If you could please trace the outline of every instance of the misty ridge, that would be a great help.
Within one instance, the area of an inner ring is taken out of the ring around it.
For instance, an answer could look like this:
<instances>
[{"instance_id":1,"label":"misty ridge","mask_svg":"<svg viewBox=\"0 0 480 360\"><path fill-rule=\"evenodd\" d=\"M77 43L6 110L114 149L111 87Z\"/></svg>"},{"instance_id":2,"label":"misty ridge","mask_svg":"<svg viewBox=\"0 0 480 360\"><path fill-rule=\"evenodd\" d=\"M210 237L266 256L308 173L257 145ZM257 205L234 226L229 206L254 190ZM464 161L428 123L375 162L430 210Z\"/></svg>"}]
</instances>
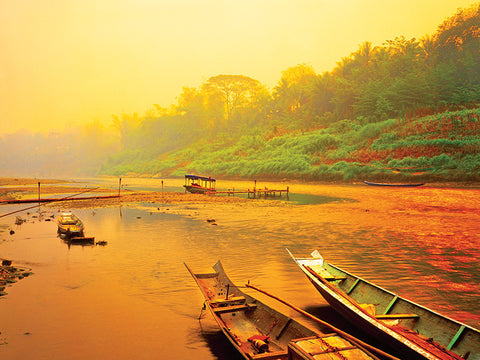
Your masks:
<instances>
[{"instance_id":1,"label":"misty ridge","mask_svg":"<svg viewBox=\"0 0 480 360\"><path fill-rule=\"evenodd\" d=\"M33 133L26 131L22 131L11 134L0 135L0 167L2 176L13 177L67 177L85 175L95 175L98 171L99 166L105 161L106 157L120 150L118 134L112 129L108 129L97 122L81 127L68 129L63 132Z\"/></svg>"},{"instance_id":2,"label":"misty ridge","mask_svg":"<svg viewBox=\"0 0 480 360\"><path fill-rule=\"evenodd\" d=\"M187 172L199 172L214 176L239 177L294 178L309 180L355 180L367 176L384 179L433 178L439 180L480 180L480 61L480 4L461 10L442 23L433 35L418 39L394 38L375 48L367 40L354 52L340 60L333 70L318 74L309 64L300 64L284 70L277 86L270 90L256 80L244 75L215 75L197 88L184 87L174 103L167 109L155 104L142 115L136 113L113 115L111 125L105 126L96 121L60 132L40 133L22 132L0 135L0 171L2 176L65 177L103 175L133 175L182 176Z\"/></svg>"}]
</instances>

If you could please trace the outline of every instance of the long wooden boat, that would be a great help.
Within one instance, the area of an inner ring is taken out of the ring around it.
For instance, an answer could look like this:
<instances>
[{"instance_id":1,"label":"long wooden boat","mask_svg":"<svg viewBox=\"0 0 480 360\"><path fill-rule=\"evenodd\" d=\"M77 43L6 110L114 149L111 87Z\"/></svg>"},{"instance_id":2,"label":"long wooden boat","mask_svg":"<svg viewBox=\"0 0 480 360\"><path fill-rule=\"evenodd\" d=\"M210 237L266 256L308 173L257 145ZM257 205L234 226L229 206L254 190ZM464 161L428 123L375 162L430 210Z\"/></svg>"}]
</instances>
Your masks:
<instances>
[{"instance_id":1,"label":"long wooden boat","mask_svg":"<svg viewBox=\"0 0 480 360\"><path fill-rule=\"evenodd\" d=\"M425 185L425 183L381 183L371 182L363 180L363 184L364 183L371 186L375 186L392 187L417 187Z\"/></svg>"},{"instance_id":2,"label":"long wooden boat","mask_svg":"<svg viewBox=\"0 0 480 360\"><path fill-rule=\"evenodd\" d=\"M58 233L70 237L83 237L84 231L84 226L81 220L77 216L70 212L65 212L58 215L57 221Z\"/></svg>"},{"instance_id":3,"label":"long wooden boat","mask_svg":"<svg viewBox=\"0 0 480 360\"><path fill-rule=\"evenodd\" d=\"M376 359L376 357L352 341L337 334L325 334L317 332L284 315L249 295L242 292L227 276L220 261L213 267L216 272L203 274L194 273L185 263L185 265L199 287L205 299L206 306L227 338L246 360L298 360L357 359L359 360Z\"/></svg>"},{"instance_id":4,"label":"long wooden boat","mask_svg":"<svg viewBox=\"0 0 480 360\"><path fill-rule=\"evenodd\" d=\"M210 177L206 177L186 174L185 177L185 182L184 186L186 190L191 193L205 194L210 193L215 193L216 191L215 186L216 180Z\"/></svg>"},{"instance_id":5,"label":"long wooden boat","mask_svg":"<svg viewBox=\"0 0 480 360\"><path fill-rule=\"evenodd\" d=\"M479 330L449 318L408 300L324 261L320 253L315 250L309 258L296 258L287 250L291 256L310 281L332 307L358 327L396 348L403 354L405 359L429 359L434 360L459 359L480 360L480 334Z\"/></svg>"}]
</instances>

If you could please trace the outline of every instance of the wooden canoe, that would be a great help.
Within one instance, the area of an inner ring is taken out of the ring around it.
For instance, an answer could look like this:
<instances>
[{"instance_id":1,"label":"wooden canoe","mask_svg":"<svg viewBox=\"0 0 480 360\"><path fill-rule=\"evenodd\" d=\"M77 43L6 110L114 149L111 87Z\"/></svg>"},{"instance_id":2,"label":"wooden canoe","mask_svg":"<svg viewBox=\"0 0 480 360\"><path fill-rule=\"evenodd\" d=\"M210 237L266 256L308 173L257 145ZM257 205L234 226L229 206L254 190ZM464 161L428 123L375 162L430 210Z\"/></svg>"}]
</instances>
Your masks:
<instances>
[{"instance_id":1,"label":"wooden canoe","mask_svg":"<svg viewBox=\"0 0 480 360\"><path fill-rule=\"evenodd\" d=\"M480 332L474 328L449 318L408 300L324 261L319 252L315 250L310 258L296 258L287 250L291 256L310 281L330 305L353 324L393 347L403 354L405 359L456 360L462 359L475 360L480 360Z\"/></svg>"},{"instance_id":2,"label":"wooden canoe","mask_svg":"<svg viewBox=\"0 0 480 360\"><path fill-rule=\"evenodd\" d=\"M310 329L277 311L249 295L242 292L227 276L220 261L213 267L216 272L203 274L194 273L185 263L185 265L199 287L205 299L205 305L210 311L220 328L227 338L245 359L252 360L308 360L349 359L367 360L376 359L376 357L353 342L337 334L324 334Z\"/></svg>"},{"instance_id":3,"label":"wooden canoe","mask_svg":"<svg viewBox=\"0 0 480 360\"><path fill-rule=\"evenodd\" d=\"M372 182L366 181L364 179L363 183L364 183L367 185L374 186L393 187L417 187L425 185L425 183L381 183Z\"/></svg>"}]
</instances>

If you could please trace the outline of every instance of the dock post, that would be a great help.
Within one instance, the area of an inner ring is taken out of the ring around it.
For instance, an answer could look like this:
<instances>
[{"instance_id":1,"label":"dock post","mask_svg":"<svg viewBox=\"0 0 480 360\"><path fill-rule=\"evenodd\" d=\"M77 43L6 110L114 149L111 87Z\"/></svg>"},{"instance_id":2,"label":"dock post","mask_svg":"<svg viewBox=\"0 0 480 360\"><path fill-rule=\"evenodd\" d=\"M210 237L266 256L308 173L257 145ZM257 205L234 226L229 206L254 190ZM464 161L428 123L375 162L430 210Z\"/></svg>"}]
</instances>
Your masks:
<instances>
[{"instance_id":1,"label":"dock post","mask_svg":"<svg viewBox=\"0 0 480 360\"><path fill-rule=\"evenodd\" d=\"M38 182L38 201L40 205L40 182Z\"/></svg>"},{"instance_id":2,"label":"dock post","mask_svg":"<svg viewBox=\"0 0 480 360\"><path fill-rule=\"evenodd\" d=\"M120 197L121 183L121 178L120 176L119 181L118 196Z\"/></svg>"}]
</instances>

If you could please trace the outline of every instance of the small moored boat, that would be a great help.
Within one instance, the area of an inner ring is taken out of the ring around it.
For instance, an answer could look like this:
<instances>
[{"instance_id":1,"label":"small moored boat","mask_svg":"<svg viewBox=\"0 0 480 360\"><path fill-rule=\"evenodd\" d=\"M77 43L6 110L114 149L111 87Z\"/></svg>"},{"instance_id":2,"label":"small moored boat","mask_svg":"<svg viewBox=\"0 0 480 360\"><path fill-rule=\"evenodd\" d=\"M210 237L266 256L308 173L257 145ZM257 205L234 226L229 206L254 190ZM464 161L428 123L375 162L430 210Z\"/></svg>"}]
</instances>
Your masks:
<instances>
[{"instance_id":1,"label":"small moored boat","mask_svg":"<svg viewBox=\"0 0 480 360\"><path fill-rule=\"evenodd\" d=\"M197 193L201 194L214 193L216 192L215 186L216 180L210 177L206 177L194 175L188 175L188 173L185 177L185 182L184 186L186 190L191 193Z\"/></svg>"},{"instance_id":2,"label":"small moored boat","mask_svg":"<svg viewBox=\"0 0 480 360\"><path fill-rule=\"evenodd\" d=\"M372 182L366 181L364 179L363 183L364 183L367 185L374 186L393 187L417 187L425 185L425 183L381 183Z\"/></svg>"},{"instance_id":3,"label":"small moored boat","mask_svg":"<svg viewBox=\"0 0 480 360\"><path fill-rule=\"evenodd\" d=\"M219 326L228 339L244 358L250 360L305 360L350 359L364 360L377 358L353 342L337 334L323 334L310 329L239 290L226 275L220 260L214 267L215 272L203 274L194 273L185 263L185 265L199 287L205 299L205 305L210 311Z\"/></svg>"},{"instance_id":4,"label":"small moored boat","mask_svg":"<svg viewBox=\"0 0 480 360\"><path fill-rule=\"evenodd\" d=\"M355 325L379 339L398 349L403 355L405 359L456 360L462 359L475 360L480 359L480 332L476 329L449 318L408 300L324 261L320 253L315 250L310 258L296 258L287 250L291 256L310 281L332 307Z\"/></svg>"},{"instance_id":5,"label":"small moored boat","mask_svg":"<svg viewBox=\"0 0 480 360\"><path fill-rule=\"evenodd\" d=\"M84 231L84 226L81 220L77 216L70 212L64 212L59 215L57 219L58 233L70 237L83 237Z\"/></svg>"}]
</instances>

